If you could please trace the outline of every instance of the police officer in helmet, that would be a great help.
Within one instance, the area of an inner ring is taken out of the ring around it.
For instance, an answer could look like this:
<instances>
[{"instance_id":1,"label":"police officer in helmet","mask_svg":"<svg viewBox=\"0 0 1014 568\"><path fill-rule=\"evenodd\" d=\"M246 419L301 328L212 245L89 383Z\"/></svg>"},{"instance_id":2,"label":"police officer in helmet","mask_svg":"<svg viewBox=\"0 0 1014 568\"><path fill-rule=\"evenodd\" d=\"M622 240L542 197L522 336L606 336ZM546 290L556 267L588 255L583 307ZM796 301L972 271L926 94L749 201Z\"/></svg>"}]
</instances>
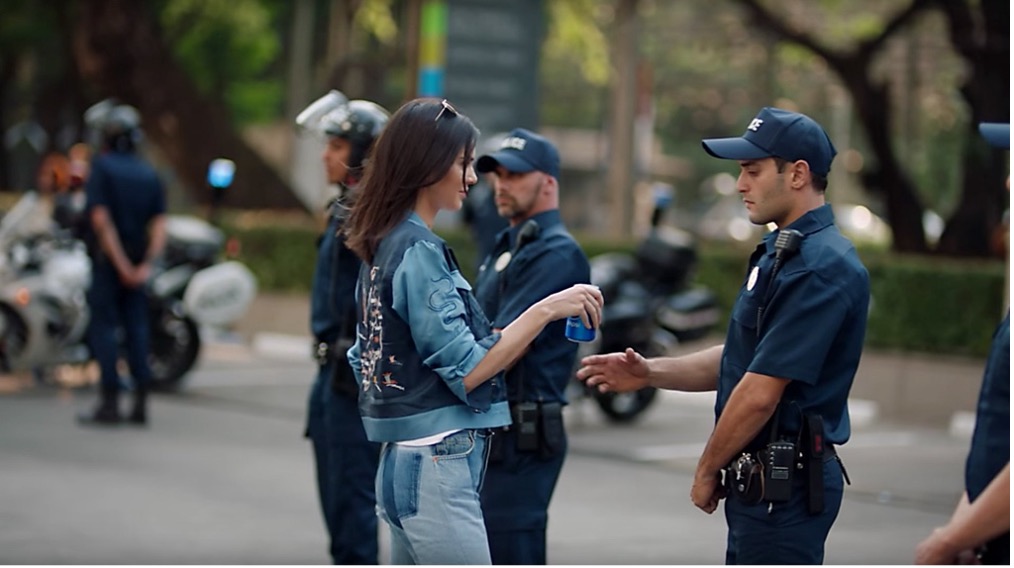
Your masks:
<instances>
[{"instance_id":1,"label":"police officer in helmet","mask_svg":"<svg viewBox=\"0 0 1014 568\"><path fill-rule=\"evenodd\" d=\"M330 539L330 553L335 564L378 564L376 503L374 486L380 447L366 439L358 409L358 389L345 355L355 338L355 287L361 261L346 247L341 229L374 141L387 123L389 113L377 104L364 100L348 100L342 93L332 90L302 111L295 122L299 128L323 137L326 143L322 156L328 183L337 186L338 193L327 206L327 225L317 244L318 251L311 295L310 327L314 337L313 354L319 366L309 397L306 436L312 441L317 471L318 494Z\"/></svg>"},{"instance_id":2,"label":"police officer in helmet","mask_svg":"<svg viewBox=\"0 0 1014 568\"><path fill-rule=\"evenodd\" d=\"M147 425L147 395L151 372L147 359L150 341L147 298L145 284L151 273L152 262L160 255L165 242L165 190L156 172L136 151L141 137L139 112L133 107L107 98L86 110L85 122L93 138L101 142L101 151L93 161L86 187L86 212L92 261L92 284L88 293L91 315L88 332L88 345L101 370L101 399L94 412L80 417L83 423L111 425L120 423L119 393L121 383L117 368L120 348L116 328L123 327L127 358L134 389L134 404L126 420L135 425Z\"/></svg>"}]
</instances>

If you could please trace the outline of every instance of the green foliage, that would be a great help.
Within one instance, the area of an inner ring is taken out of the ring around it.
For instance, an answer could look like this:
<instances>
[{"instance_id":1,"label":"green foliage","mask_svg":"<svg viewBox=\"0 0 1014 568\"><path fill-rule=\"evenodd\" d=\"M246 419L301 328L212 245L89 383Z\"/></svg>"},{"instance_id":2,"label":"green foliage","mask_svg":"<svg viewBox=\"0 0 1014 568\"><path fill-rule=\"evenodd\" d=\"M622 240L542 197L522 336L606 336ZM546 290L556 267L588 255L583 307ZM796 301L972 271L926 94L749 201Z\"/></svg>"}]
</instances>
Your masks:
<instances>
[{"instance_id":1,"label":"green foliage","mask_svg":"<svg viewBox=\"0 0 1014 568\"><path fill-rule=\"evenodd\" d=\"M547 3L548 15L547 36L543 45L540 73L545 96L540 97L542 122L559 126L598 129L602 127L610 68L608 42L601 22L605 6L599 0L561 0Z\"/></svg>"},{"instance_id":2,"label":"green foliage","mask_svg":"<svg viewBox=\"0 0 1014 568\"><path fill-rule=\"evenodd\" d=\"M860 251L870 274L872 300L867 332L867 346L888 349L982 356L988 352L992 332L1001 316L1004 281L1004 264L997 262L902 256L881 251ZM243 250L240 260L247 264L257 277L262 290L308 293L312 279L317 231L306 224L264 224L252 227L229 226L226 231L240 238ZM726 321L744 279L749 249L705 242L700 248L700 258L694 282L715 291ZM476 261L474 241L465 229L440 229L439 233L453 249L467 279L474 282ZM589 258L607 252L631 252L636 244L631 241L617 243L590 235L576 235Z\"/></svg>"},{"instance_id":3,"label":"green foliage","mask_svg":"<svg viewBox=\"0 0 1014 568\"><path fill-rule=\"evenodd\" d=\"M891 255L865 261L870 272L872 303L868 328L867 345L897 349L982 356L988 353L992 333L1001 316L1004 282L1004 266L998 262L930 260L924 257L909 257Z\"/></svg>"},{"instance_id":4,"label":"green foliage","mask_svg":"<svg viewBox=\"0 0 1014 568\"><path fill-rule=\"evenodd\" d=\"M221 99L230 108L237 123L243 124L273 119L279 114L283 94L283 86L268 74L269 67L275 62L281 51L279 38L273 28L272 15L259 0L168 0L159 16L174 54L203 93Z\"/></svg>"},{"instance_id":5,"label":"green foliage","mask_svg":"<svg viewBox=\"0 0 1014 568\"><path fill-rule=\"evenodd\" d=\"M312 228L312 224L297 226L265 224L254 227L246 228L227 226L225 232L238 238L241 244L241 253L237 259L247 265L256 277L261 290L308 293L311 285L316 254L316 240L319 232Z\"/></svg>"},{"instance_id":6,"label":"green foliage","mask_svg":"<svg viewBox=\"0 0 1014 568\"><path fill-rule=\"evenodd\" d=\"M398 30L392 14L392 0L363 0L354 18L354 25L363 30L384 44L392 44L396 38Z\"/></svg>"},{"instance_id":7,"label":"green foliage","mask_svg":"<svg viewBox=\"0 0 1014 568\"><path fill-rule=\"evenodd\" d=\"M567 0L548 3L549 19L552 23L543 50L544 56L550 60L559 60L563 64L576 65L582 76L590 85L603 86L608 83L610 75L608 43L602 29L602 25L596 18L603 19L603 4L594 0Z\"/></svg>"}]
</instances>

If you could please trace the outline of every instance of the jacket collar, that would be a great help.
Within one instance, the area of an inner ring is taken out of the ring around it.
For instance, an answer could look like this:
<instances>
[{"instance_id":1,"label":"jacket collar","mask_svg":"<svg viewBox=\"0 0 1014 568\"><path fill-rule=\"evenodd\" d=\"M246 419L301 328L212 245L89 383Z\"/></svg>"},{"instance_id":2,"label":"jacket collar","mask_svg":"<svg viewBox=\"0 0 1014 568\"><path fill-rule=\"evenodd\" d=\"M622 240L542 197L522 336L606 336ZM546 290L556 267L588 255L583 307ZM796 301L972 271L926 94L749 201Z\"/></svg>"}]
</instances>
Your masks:
<instances>
[{"instance_id":1,"label":"jacket collar","mask_svg":"<svg viewBox=\"0 0 1014 568\"><path fill-rule=\"evenodd\" d=\"M824 229L829 226L834 224L834 215L830 204L826 204L809 211L783 229L793 229L798 231L805 236L812 234ZM781 229L770 232L764 238L764 245L766 250L766 254L774 254L775 250L774 247L775 241Z\"/></svg>"}]
</instances>

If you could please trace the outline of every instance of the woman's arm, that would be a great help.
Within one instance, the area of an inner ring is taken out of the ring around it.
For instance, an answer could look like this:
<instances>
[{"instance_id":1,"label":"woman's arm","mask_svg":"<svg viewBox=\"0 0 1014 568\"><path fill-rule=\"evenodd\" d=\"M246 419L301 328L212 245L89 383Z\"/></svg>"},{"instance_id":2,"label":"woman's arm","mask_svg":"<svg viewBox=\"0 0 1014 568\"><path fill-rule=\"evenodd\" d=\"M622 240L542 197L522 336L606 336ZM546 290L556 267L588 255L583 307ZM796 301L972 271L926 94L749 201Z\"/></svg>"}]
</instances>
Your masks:
<instances>
[{"instance_id":1,"label":"woman's arm","mask_svg":"<svg viewBox=\"0 0 1014 568\"><path fill-rule=\"evenodd\" d=\"M500 340L492 346L476 367L464 377L466 391L470 391L502 370L517 359L548 323L565 317L578 316L589 326L597 328L600 322L603 299L598 287L586 284L578 284L540 300L522 313L519 317L502 330Z\"/></svg>"}]
</instances>

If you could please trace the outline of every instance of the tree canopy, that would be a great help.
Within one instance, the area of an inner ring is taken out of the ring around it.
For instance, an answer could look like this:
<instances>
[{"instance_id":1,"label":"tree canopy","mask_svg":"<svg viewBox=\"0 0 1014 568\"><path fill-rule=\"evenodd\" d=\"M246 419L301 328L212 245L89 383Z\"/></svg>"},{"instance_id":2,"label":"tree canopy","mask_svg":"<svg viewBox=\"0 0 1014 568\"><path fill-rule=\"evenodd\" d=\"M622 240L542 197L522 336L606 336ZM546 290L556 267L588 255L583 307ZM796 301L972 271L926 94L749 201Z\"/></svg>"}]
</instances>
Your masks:
<instances>
[{"instance_id":1,"label":"tree canopy","mask_svg":"<svg viewBox=\"0 0 1014 568\"><path fill-rule=\"evenodd\" d=\"M706 158L698 145L701 137L735 135L759 107L774 104L804 111L826 125L842 151L833 181L836 193L859 196L889 220L898 251L987 255L990 228L999 222L1008 199L1002 190L1006 155L987 149L974 130L979 121L1009 121L1009 5L1001 0L728 0L685 2L658 0L545 0L546 34L542 46L540 112L543 125L604 130L611 124L610 80L619 71L610 46L616 37L616 11L623 2L636 8L636 52L632 63L649 71L655 131L667 152L693 162L694 178L683 182L688 188L728 165ZM207 161L227 154L238 162L247 179L232 201L244 207L298 207L281 174L248 146L240 131L252 125L292 122L286 114L306 103L306 92L335 88L394 108L409 95L414 65L405 59L413 40L411 15L419 0L297 0L281 3L268 0L59 0L47 3L8 0L0 24L0 126L6 131L30 121L46 132L49 149L64 149L80 137L82 110L100 98L115 96L140 108L149 134L187 187L200 194ZM935 246L923 231L923 215L928 210L946 217L948 225ZM10 187L17 164L10 150L0 153L0 187ZM312 70L306 90L292 89L295 64ZM299 14L311 14L309 27L298 26ZM309 61L302 61L297 45L308 45Z\"/></svg>"}]
</instances>

